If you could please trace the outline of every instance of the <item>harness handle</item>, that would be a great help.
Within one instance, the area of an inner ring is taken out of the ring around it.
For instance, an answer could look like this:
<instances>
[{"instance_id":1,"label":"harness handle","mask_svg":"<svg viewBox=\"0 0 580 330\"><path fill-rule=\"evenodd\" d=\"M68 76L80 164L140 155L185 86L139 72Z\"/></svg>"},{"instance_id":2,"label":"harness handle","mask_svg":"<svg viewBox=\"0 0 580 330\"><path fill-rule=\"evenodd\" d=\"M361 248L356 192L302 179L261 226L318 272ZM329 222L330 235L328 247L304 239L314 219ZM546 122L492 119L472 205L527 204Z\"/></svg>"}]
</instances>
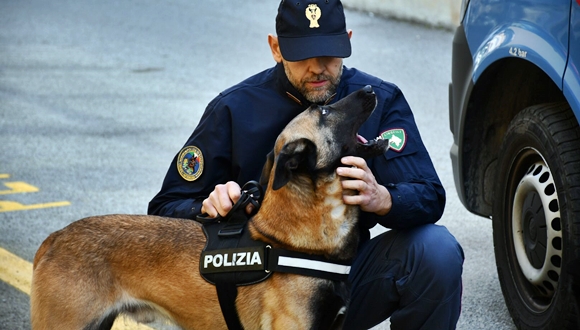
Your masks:
<instances>
[{"instance_id":1,"label":"harness handle","mask_svg":"<svg viewBox=\"0 0 580 330\"><path fill-rule=\"evenodd\" d=\"M207 223L225 221L233 225L229 226L220 231L220 236L227 236L238 235L240 234L244 223L247 221L248 217L255 215L259 209L264 195L262 186L256 181L252 180L243 185L241 189L241 195L239 199L228 213L223 218L219 215L215 218L211 218L206 213L197 215L196 220L202 224ZM252 213L248 215L245 214L245 207L251 203L254 207ZM240 227L239 230L234 227ZM242 226L235 226L242 224Z\"/></svg>"},{"instance_id":2,"label":"harness handle","mask_svg":"<svg viewBox=\"0 0 580 330\"><path fill-rule=\"evenodd\" d=\"M225 217L227 221L229 217L240 209L244 210L247 205L251 203L255 208L249 216L253 216L258 210L261 204L263 197L263 189L261 185L256 181L253 180L248 182L243 186L241 190L241 194L240 198L232 208Z\"/></svg>"}]
</instances>

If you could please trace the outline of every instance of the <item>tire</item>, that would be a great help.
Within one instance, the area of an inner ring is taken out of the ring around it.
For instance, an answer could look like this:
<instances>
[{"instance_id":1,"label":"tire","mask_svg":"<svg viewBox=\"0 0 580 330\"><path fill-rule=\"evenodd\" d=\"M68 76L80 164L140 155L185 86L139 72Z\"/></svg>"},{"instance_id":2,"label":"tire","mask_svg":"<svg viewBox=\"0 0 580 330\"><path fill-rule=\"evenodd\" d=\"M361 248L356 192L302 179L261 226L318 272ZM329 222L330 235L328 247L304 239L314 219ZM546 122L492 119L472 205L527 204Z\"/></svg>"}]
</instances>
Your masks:
<instances>
[{"instance_id":1,"label":"tire","mask_svg":"<svg viewBox=\"0 0 580 330\"><path fill-rule=\"evenodd\" d=\"M572 262L578 262L576 253L580 250L580 127L568 104L558 103L533 106L522 110L510 123L499 151L496 182L494 186L493 221L493 235L497 269L503 295L510 314L518 329L580 329L578 310L572 288L574 279L568 270Z\"/></svg>"}]
</instances>

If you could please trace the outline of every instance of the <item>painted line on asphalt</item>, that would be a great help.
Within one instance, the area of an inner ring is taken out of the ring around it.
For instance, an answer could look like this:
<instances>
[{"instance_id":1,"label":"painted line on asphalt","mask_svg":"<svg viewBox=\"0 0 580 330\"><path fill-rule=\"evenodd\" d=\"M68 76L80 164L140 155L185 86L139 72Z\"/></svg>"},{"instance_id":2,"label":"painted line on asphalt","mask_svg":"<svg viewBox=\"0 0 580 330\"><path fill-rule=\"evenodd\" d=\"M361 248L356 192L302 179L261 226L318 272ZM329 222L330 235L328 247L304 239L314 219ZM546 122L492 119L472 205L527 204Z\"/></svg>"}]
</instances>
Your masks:
<instances>
[{"instance_id":1,"label":"painted line on asphalt","mask_svg":"<svg viewBox=\"0 0 580 330\"><path fill-rule=\"evenodd\" d=\"M32 264L24 260L4 249L0 247L0 280L29 295L30 295L30 291L32 275Z\"/></svg>"},{"instance_id":2,"label":"painted line on asphalt","mask_svg":"<svg viewBox=\"0 0 580 330\"><path fill-rule=\"evenodd\" d=\"M0 213L4 212L23 211L36 209L68 206L72 204L68 201L64 201L45 203L33 204L27 205L12 201L8 201L2 200L0 203Z\"/></svg>"},{"instance_id":3,"label":"painted line on asphalt","mask_svg":"<svg viewBox=\"0 0 580 330\"><path fill-rule=\"evenodd\" d=\"M5 182L2 184L11 189L4 190L0 190L0 195L12 194L23 193L38 192L39 188L36 187L25 182L20 181L17 181L13 182Z\"/></svg>"},{"instance_id":4,"label":"painted line on asphalt","mask_svg":"<svg viewBox=\"0 0 580 330\"><path fill-rule=\"evenodd\" d=\"M30 295L31 282L32 278L32 265L31 263L0 247L0 280L29 295ZM112 329L117 330L153 330L149 327L141 324L138 324L128 318L118 317Z\"/></svg>"},{"instance_id":5,"label":"painted line on asphalt","mask_svg":"<svg viewBox=\"0 0 580 330\"><path fill-rule=\"evenodd\" d=\"M67 201L63 201L44 203L26 205L15 201L0 200L0 212L6 212L21 211L37 209L68 206L72 204ZM41 191L38 187L22 181L14 181L10 182L2 182L1 184L8 188L0 190L0 195L24 194L31 193L35 193ZM6 179L10 178L10 174L0 173L0 179Z\"/></svg>"}]
</instances>

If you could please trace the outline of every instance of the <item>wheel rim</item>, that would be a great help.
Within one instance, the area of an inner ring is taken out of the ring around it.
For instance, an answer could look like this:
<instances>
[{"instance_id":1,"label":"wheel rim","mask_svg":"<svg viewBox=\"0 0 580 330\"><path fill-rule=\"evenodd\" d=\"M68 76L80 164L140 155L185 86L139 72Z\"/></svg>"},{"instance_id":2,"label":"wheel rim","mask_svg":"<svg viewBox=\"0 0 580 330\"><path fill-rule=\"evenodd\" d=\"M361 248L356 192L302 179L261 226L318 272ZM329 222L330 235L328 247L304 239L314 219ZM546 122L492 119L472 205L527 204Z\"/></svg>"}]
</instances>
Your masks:
<instances>
[{"instance_id":1,"label":"wheel rim","mask_svg":"<svg viewBox=\"0 0 580 330\"><path fill-rule=\"evenodd\" d=\"M515 191L512 212L512 234L513 244L523 283L520 283L520 290L524 290L525 298L538 310L544 310L553 296L557 288L560 276L562 255L562 236L559 203L552 173L542 158L531 164L519 183Z\"/></svg>"}]
</instances>

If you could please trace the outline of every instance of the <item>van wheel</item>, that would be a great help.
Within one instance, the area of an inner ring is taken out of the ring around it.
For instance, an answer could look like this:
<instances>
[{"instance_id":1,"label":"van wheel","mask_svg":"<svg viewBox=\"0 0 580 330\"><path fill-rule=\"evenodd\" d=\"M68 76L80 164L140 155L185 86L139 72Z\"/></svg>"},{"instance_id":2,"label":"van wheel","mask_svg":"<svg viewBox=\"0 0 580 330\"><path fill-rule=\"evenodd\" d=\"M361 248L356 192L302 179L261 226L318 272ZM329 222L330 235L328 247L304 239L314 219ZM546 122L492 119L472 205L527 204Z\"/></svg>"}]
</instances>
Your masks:
<instances>
[{"instance_id":1,"label":"van wheel","mask_svg":"<svg viewBox=\"0 0 580 330\"><path fill-rule=\"evenodd\" d=\"M580 251L580 129L572 111L567 104L558 103L533 106L522 110L510 123L499 152L497 179L494 189L493 218L493 236L498 275L505 301L512 318L519 329L578 329L579 313L576 298L572 292L573 278L568 269L573 262L580 262L577 255Z\"/></svg>"}]
</instances>

